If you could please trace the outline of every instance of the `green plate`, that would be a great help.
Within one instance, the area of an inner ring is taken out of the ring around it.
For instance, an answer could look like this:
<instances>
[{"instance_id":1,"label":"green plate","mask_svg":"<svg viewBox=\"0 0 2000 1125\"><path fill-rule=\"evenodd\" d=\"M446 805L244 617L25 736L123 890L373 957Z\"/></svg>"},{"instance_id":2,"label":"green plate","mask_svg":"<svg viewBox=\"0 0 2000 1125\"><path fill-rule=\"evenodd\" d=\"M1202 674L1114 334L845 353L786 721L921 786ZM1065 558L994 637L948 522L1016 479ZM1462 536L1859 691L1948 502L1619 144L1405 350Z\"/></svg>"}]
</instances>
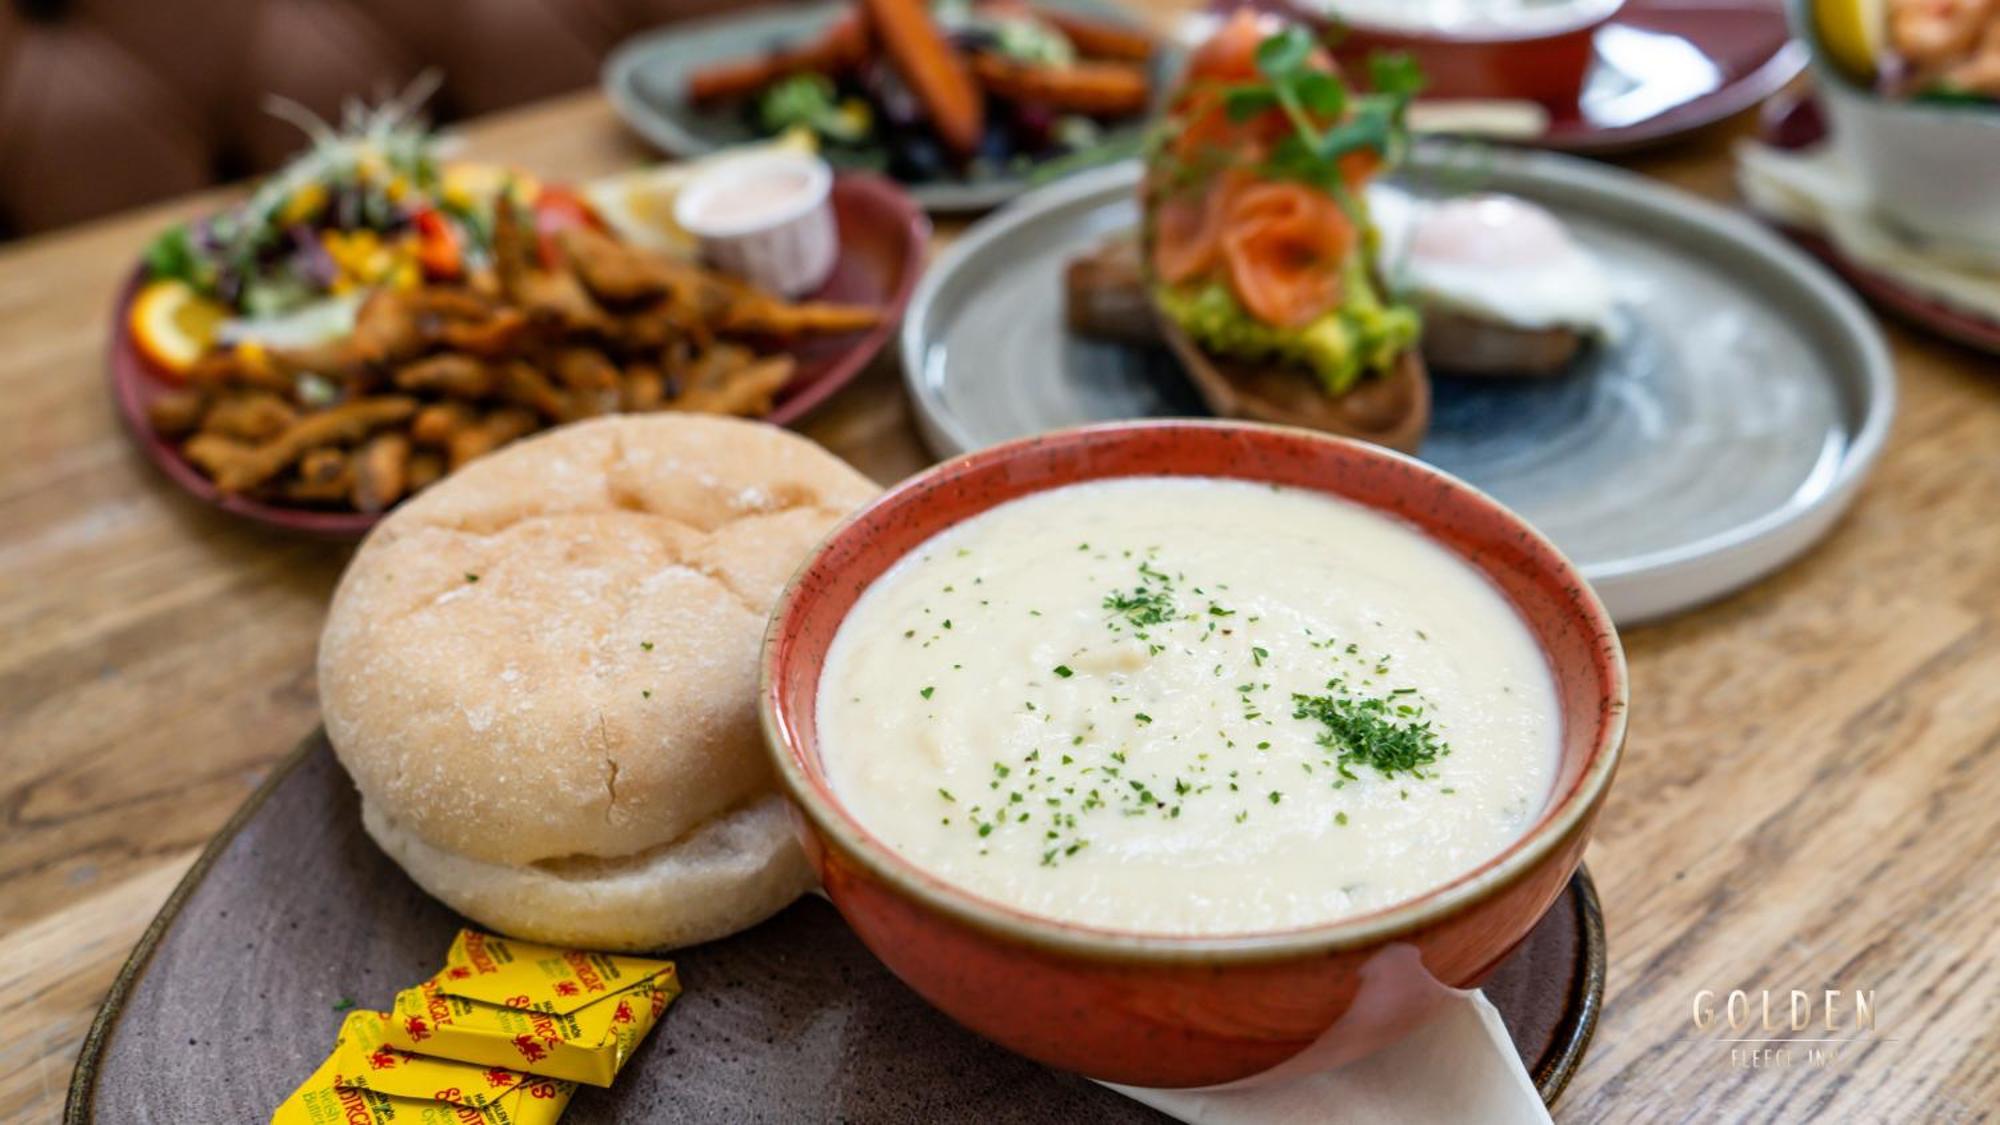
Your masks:
<instances>
[{"instance_id":1,"label":"green plate","mask_svg":"<svg viewBox=\"0 0 2000 1125\"><path fill-rule=\"evenodd\" d=\"M687 98L687 76L699 68L720 61L759 56L774 44L812 37L851 5L847 2L778 7L674 24L631 38L611 54L603 68L602 84L617 113L639 134L671 156L692 157L756 139L737 106L695 107ZM989 209L1090 161L1067 158L1024 171L994 170L925 181L899 181L924 209L938 213ZM1108 0L1036 0L1042 7L1132 26L1130 15ZM1104 130L1106 152L1129 155L1144 127L1143 119ZM1163 89L1177 62L1179 53L1163 41L1154 61L1154 89Z\"/></svg>"}]
</instances>

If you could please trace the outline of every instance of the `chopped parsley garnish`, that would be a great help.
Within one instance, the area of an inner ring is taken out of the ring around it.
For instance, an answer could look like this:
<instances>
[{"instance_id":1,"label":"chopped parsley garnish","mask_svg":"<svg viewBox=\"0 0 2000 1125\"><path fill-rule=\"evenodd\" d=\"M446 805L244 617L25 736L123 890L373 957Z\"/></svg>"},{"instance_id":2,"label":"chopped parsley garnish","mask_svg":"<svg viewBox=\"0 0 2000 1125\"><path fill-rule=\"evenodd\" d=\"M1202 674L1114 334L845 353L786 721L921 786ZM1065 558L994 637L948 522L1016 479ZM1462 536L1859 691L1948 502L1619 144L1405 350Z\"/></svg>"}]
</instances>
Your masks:
<instances>
[{"instance_id":1,"label":"chopped parsley garnish","mask_svg":"<svg viewBox=\"0 0 2000 1125\"><path fill-rule=\"evenodd\" d=\"M1369 766L1386 778L1403 772L1418 778L1429 776L1426 771L1441 756L1449 752L1419 708L1394 706L1381 697L1360 697L1344 694L1309 695L1293 694L1294 718L1318 722L1323 728L1316 740L1320 746L1337 752L1336 766L1344 777L1353 778L1352 766ZM1329 686L1339 690L1338 680Z\"/></svg>"},{"instance_id":2,"label":"chopped parsley garnish","mask_svg":"<svg viewBox=\"0 0 2000 1125\"><path fill-rule=\"evenodd\" d=\"M934 686L926 686L920 690L919 695L928 701L933 696L934 690Z\"/></svg>"},{"instance_id":3,"label":"chopped parsley garnish","mask_svg":"<svg viewBox=\"0 0 2000 1125\"><path fill-rule=\"evenodd\" d=\"M1066 665L1057 665L1053 670L1053 674L1060 678L1071 678L1074 674L1073 669Z\"/></svg>"},{"instance_id":4,"label":"chopped parsley garnish","mask_svg":"<svg viewBox=\"0 0 2000 1125\"><path fill-rule=\"evenodd\" d=\"M1172 596L1172 579L1143 561L1138 567L1141 583L1128 592L1115 592L1105 597L1101 606L1122 618L1136 630L1164 624L1179 614Z\"/></svg>"}]
</instances>

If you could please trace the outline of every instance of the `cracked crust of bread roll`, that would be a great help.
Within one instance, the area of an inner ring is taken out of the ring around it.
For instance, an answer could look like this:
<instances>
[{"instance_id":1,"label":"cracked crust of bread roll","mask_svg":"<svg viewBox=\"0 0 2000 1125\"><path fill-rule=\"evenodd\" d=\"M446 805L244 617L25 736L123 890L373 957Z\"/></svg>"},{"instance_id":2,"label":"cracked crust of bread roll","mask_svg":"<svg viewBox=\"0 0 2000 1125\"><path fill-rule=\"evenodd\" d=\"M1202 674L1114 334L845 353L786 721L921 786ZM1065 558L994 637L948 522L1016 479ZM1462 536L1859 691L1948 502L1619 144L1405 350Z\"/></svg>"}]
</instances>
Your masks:
<instances>
[{"instance_id":1,"label":"cracked crust of bread roll","mask_svg":"<svg viewBox=\"0 0 2000 1125\"><path fill-rule=\"evenodd\" d=\"M337 588L319 649L319 688L329 739L366 800L371 834L427 889L465 914L509 933L608 948L660 948L727 934L785 905L811 878L783 816L741 817L773 791L756 711L759 648L769 607L798 563L831 526L878 491L871 482L808 440L762 423L693 415L606 417L547 432L475 461L392 512L364 542ZM718 859L717 839L747 852Z\"/></svg>"}]
</instances>

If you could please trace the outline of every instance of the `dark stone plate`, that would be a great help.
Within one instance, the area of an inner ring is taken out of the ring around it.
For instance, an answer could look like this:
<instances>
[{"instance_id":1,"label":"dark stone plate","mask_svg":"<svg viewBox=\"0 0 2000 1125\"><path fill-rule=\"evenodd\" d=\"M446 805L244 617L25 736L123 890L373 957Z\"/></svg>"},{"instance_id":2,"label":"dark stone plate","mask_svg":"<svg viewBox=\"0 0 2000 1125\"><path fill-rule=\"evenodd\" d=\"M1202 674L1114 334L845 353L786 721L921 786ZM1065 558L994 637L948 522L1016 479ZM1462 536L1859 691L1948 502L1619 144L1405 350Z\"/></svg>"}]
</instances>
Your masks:
<instances>
[{"instance_id":1,"label":"dark stone plate","mask_svg":"<svg viewBox=\"0 0 2000 1125\"><path fill-rule=\"evenodd\" d=\"M461 920L416 888L363 834L352 786L318 732L281 765L210 845L155 919L115 983L84 1045L69 1093L66 1122L260 1122L324 1058L349 1004L387 1008L394 993L436 971ZM567 1125L620 1121L1165 1121L1160 1114L1074 1075L1052 1071L983 1041L926 1005L869 955L826 902L809 897L752 931L676 955L686 990L612 1089L581 1088L564 1119ZM1487 987L1546 1102L1560 1094L1593 1032L1604 984L1604 937L1596 897L1583 872Z\"/></svg>"}]
</instances>

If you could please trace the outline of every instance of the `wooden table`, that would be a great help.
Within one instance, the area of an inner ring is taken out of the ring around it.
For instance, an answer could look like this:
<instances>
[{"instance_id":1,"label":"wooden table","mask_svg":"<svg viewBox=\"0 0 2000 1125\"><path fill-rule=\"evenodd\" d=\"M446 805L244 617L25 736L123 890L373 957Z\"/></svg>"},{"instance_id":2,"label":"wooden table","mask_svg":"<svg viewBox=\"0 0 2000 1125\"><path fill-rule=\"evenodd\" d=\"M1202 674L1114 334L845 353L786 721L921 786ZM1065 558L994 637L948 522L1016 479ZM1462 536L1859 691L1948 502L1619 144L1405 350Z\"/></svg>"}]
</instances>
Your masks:
<instances>
[{"instance_id":1,"label":"wooden table","mask_svg":"<svg viewBox=\"0 0 2000 1125\"><path fill-rule=\"evenodd\" d=\"M1588 856L1604 901L1611 951L1607 1006L1591 1053L1558 1108L1561 1119L1973 1120L2000 1105L2000 512L2000 372L1992 360L1891 327L1903 401L1887 454L1855 509L1828 541L1782 575L1673 623L1629 631L1633 707L1630 749ZM116 422L101 371L109 300L145 240L165 221L215 204L210 195L2 249L0 256L0 776L0 1116L45 1121L58 1113L77 1044L126 952L203 842L316 719L313 651L325 603L348 549L266 533L193 504L146 464ZM1874 990L1877 1041L1843 1046L1826 1066L1753 1067L1689 1018L1697 990L1773 990L1780 1007L1791 990ZM470 129L470 150L561 179L592 176L645 159L597 96L585 94L496 118ZM889 358L800 427L885 483L926 464ZM1712 198L1732 195L1728 147L1743 121L1627 165Z\"/></svg>"}]
</instances>

